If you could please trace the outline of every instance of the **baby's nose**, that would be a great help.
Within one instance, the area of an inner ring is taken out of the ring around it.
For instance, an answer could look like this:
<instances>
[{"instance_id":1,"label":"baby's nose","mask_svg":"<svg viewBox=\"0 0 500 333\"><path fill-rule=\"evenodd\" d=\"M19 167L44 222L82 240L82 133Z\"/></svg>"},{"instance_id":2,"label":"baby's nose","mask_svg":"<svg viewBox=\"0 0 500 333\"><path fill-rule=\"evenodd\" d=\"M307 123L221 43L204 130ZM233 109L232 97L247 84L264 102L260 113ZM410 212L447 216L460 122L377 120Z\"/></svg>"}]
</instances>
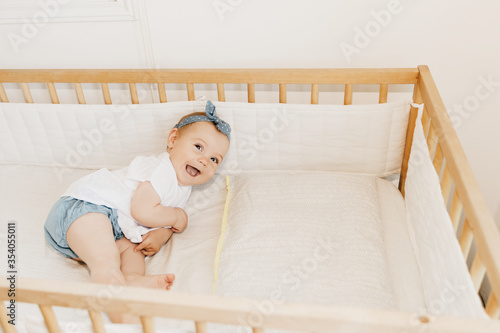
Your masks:
<instances>
[{"instance_id":1,"label":"baby's nose","mask_svg":"<svg viewBox=\"0 0 500 333\"><path fill-rule=\"evenodd\" d=\"M203 156L199 158L199 162L204 166L207 166L208 162L208 158Z\"/></svg>"}]
</instances>

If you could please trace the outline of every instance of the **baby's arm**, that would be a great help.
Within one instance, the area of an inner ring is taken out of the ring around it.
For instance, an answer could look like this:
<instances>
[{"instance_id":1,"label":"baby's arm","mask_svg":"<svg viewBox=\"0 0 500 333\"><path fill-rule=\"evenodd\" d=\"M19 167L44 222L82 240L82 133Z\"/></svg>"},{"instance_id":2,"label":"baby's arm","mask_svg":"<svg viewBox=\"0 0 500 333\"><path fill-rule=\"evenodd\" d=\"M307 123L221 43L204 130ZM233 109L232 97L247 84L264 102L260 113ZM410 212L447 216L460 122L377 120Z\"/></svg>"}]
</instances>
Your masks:
<instances>
[{"instance_id":1,"label":"baby's arm","mask_svg":"<svg viewBox=\"0 0 500 333\"><path fill-rule=\"evenodd\" d=\"M174 231L179 232L183 230L187 224L187 214L180 208L168 207L161 205L161 199L149 181L139 183L131 202L131 213L133 218L142 225L149 227L162 227L171 226Z\"/></svg>"}]
</instances>

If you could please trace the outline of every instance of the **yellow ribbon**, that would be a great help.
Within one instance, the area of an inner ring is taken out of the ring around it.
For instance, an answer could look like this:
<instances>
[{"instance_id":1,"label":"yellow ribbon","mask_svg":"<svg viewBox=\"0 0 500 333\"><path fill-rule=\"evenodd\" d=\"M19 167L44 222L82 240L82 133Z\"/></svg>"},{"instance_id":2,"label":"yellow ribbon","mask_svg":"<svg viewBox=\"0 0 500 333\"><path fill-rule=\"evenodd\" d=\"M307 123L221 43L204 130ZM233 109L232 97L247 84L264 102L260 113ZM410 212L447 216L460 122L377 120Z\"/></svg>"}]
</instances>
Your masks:
<instances>
[{"instance_id":1,"label":"yellow ribbon","mask_svg":"<svg viewBox=\"0 0 500 333\"><path fill-rule=\"evenodd\" d=\"M231 197L231 190L230 177L226 175L226 184L227 192L226 199L223 216L221 226L221 230L218 242L217 247L214 266L214 282L213 289L212 293L215 293L216 288L218 280L218 269L224 240L226 232L228 214L229 210L229 206Z\"/></svg>"}]
</instances>

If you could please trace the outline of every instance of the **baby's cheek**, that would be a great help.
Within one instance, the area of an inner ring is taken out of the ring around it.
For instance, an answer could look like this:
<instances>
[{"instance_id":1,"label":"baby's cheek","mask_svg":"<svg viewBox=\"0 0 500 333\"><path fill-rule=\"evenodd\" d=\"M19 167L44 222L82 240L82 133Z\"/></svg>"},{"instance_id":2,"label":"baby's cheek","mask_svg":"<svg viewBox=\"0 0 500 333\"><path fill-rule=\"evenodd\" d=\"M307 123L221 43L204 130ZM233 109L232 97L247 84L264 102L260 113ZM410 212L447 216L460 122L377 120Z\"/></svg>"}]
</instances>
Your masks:
<instances>
[{"instance_id":1,"label":"baby's cheek","mask_svg":"<svg viewBox=\"0 0 500 333\"><path fill-rule=\"evenodd\" d=\"M217 167L214 167L210 169L209 174L210 179L215 173L217 169Z\"/></svg>"}]
</instances>

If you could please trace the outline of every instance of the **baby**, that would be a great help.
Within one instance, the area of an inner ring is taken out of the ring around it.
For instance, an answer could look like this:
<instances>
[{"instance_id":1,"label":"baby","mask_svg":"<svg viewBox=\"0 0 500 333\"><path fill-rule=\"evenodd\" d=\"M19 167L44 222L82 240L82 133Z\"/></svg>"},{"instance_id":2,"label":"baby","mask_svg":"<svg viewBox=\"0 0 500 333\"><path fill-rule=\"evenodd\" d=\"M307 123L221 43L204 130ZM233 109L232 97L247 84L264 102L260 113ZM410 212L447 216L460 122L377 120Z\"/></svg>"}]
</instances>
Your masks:
<instances>
[{"instance_id":1,"label":"baby","mask_svg":"<svg viewBox=\"0 0 500 333\"><path fill-rule=\"evenodd\" d=\"M221 163L229 147L230 126L215 115L215 106L208 100L205 113L199 112L186 116L169 132L167 140L167 151L157 156L136 157L127 168L113 171L104 168L84 177L72 184L52 208L45 224L45 233L48 243L58 251L68 257L83 261L89 266L92 282L99 283L170 289L175 278L174 274L145 275L145 255L155 254L174 232L182 232L187 225L188 217L183 209L189 197L192 185L202 184L210 180Z\"/></svg>"}]
</instances>

